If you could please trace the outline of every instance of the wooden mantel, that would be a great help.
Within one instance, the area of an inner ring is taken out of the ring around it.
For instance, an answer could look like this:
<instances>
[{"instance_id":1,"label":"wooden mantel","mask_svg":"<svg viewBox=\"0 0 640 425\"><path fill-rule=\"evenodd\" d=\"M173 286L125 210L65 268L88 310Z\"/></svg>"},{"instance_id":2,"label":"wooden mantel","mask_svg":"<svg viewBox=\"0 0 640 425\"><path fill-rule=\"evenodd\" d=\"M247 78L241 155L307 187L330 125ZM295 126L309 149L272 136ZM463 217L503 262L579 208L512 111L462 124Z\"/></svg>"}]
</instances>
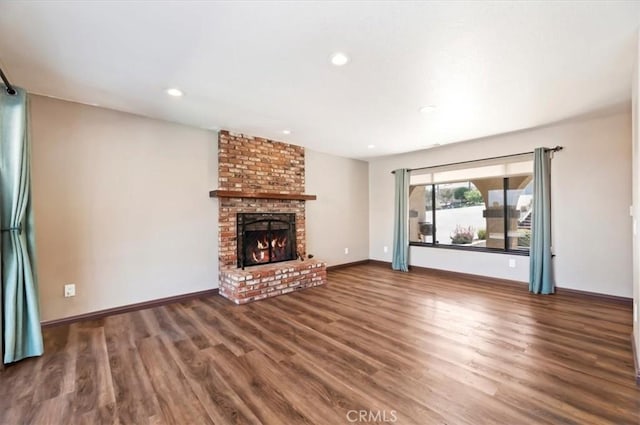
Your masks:
<instances>
[{"instance_id":1,"label":"wooden mantel","mask_svg":"<svg viewBox=\"0 0 640 425\"><path fill-rule=\"evenodd\" d=\"M261 192L232 191L228 190L213 190L209 192L210 197L225 198L240 198L263 199L292 200L301 200L305 201L318 199L316 195L302 194L297 193L293 194L273 193Z\"/></svg>"}]
</instances>

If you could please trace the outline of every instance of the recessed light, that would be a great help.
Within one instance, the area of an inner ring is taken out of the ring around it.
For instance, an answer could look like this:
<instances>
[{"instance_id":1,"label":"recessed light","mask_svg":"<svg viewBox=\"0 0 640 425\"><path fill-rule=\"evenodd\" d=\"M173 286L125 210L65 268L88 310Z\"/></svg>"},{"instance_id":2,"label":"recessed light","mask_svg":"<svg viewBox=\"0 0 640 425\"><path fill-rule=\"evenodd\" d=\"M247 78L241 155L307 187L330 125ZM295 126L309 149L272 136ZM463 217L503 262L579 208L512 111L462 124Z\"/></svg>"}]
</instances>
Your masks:
<instances>
[{"instance_id":1,"label":"recessed light","mask_svg":"<svg viewBox=\"0 0 640 425\"><path fill-rule=\"evenodd\" d=\"M374 149L375 147L375 145L371 144L370 144L366 147L369 149Z\"/></svg>"},{"instance_id":2,"label":"recessed light","mask_svg":"<svg viewBox=\"0 0 640 425\"><path fill-rule=\"evenodd\" d=\"M287 129L283 130L282 129L282 133L286 135L292 134L291 133L291 131Z\"/></svg>"},{"instance_id":3,"label":"recessed light","mask_svg":"<svg viewBox=\"0 0 640 425\"><path fill-rule=\"evenodd\" d=\"M179 89L175 88L170 88L166 90L166 92L167 94L173 97L179 97L183 96L183 92Z\"/></svg>"},{"instance_id":4,"label":"recessed light","mask_svg":"<svg viewBox=\"0 0 640 425\"><path fill-rule=\"evenodd\" d=\"M332 54L330 58L331 63L336 66L342 66L348 63L349 62L349 58L346 54L339 52L335 52L337 53Z\"/></svg>"},{"instance_id":5,"label":"recessed light","mask_svg":"<svg viewBox=\"0 0 640 425\"><path fill-rule=\"evenodd\" d=\"M428 106L423 106L419 108L420 113L422 113L427 114L425 113L430 113L436 110L438 108L434 105L426 105Z\"/></svg>"}]
</instances>

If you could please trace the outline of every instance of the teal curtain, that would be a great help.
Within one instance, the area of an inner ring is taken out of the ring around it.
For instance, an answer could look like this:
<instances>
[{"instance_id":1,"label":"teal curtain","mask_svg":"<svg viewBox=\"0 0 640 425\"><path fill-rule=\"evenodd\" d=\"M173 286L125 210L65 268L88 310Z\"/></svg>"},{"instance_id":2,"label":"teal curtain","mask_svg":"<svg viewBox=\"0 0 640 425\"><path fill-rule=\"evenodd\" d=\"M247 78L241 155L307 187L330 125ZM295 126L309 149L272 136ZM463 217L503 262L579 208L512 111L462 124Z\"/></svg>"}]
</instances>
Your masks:
<instances>
[{"instance_id":1,"label":"teal curtain","mask_svg":"<svg viewBox=\"0 0 640 425\"><path fill-rule=\"evenodd\" d=\"M30 183L30 143L28 129L28 117L27 96L24 90L16 88L17 94L13 95L8 94L4 86L0 86L0 213L1 243L0 247L2 292L2 322L3 358L5 364L43 354L43 344L40 323L37 287L35 268L33 216L32 209Z\"/></svg>"},{"instance_id":2,"label":"teal curtain","mask_svg":"<svg viewBox=\"0 0 640 425\"><path fill-rule=\"evenodd\" d=\"M408 272L408 252L409 248L408 241L408 208L409 186L409 170L405 169L399 169L395 171L395 203L394 226L393 256L392 263L392 269Z\"/></svg>"},{"instance_id":3,"label":"teal curtain","mask_svg":"<svg viewBox=\"0 0 640 425\"><path fill-rule=\"evenodd\" d=\"M543 148L537 148L534 152L534 176L533 215L530 254L530 269L529 290L536 294L554 294L555 287L552 269L551 234L550 161L550 151Z\"/></svg>"}]
</instances>

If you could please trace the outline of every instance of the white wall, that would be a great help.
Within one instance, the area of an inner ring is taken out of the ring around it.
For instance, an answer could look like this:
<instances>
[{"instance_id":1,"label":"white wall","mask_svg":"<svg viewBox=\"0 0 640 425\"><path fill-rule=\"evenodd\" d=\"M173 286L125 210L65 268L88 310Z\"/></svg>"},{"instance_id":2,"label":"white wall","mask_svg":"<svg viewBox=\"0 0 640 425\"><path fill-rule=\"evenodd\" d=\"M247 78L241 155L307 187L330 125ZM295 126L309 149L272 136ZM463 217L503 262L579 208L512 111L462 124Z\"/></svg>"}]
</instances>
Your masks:
<instances>
[{"instance_id":1,"label":"white wall","mask_svg":"<svg viewBox=\"0 0 640 425\"><path fill-rule=\"evenodd\" d=\"M566 149L556 154L552 162L552 216L555 273L557 286L599 293L628 297L632 296L631 220L629 213L631 196L631 116L627 111L608 116L588 119L584 118L549 126L411 153L370 160L370 258L385 261L392 261L394 179L391 171L398 168L414 168L530 151L537 147L561 145ZM441 248L412 247L410 251L410 264L420 266L522 281L528 281L528 258L494 253L464 252ZM508 258L515 258L517 267L513 269L508 268ZM390 248L388 252L383 252L384 245Z\"/></svg>"},{"instance_id":2,"label":"white wall","mask_svg":"<svg viewBox=\"0 0 640 425\"><path fill-rule=\"evenodd\" d=\"M307 252L315 255L315 257L326 261L328 265L336 265L369 259L369 204L368 181L368 164L362 161L325 154L306 149L305 154L306 178L306 193L318 195L317 201L306 201L306 218ZM345 248L349 248L349 253L345 255Z\"/></svg>"},{"instance_id":3,"label":"white wall","mask_svg":"<svg viewBox=\"0 0 640 425\"><path fill-rule=\"evenodd\" d=\"M215 133L114 111L31 95L33 178L42 320L51 320L83 313L217 287L217 200L208 197L208 191L217 187L217 137ZM631 115L625 112L614 116L572 122L414 153L376 159L368 163L306 150L306 192L318 195L318 200L307 202L307 251L334 265L369 259L391 261L391 252L383 253L383 246L392 247L393 177L389 171L402 167L417 167L532 150L536 146L561 144L566 148L553 159L553 216L556 274L558 286L623 296L632 295L631 220L627 212L631 201ZM507 268L507 255L412 247L410 264L524 281L528 275L528 257L516 257L517 268ZM76 283L78 296L66 299L61 295L64 283Z\"/></svg>"},{"instance_id":4,"label":"white wall","mask_svg":"<svg viewBox=\"0 0 640 425\"><path fill-rule=\"evenodd\" d=\"M638 102L640 95L640 35L636 51L636 59L632 77L632 170L633 226L633 247L632 251L633 275L633 324L635 343L635 347L640 347L640 310L638 306L640 294L640 229L638 229L640 217L640 137L638 133L640 121L640 112ZM640 350L635 353L640 361Z\"/></svg>"},{"instance_id":5,"label":"white wall","mask_svg":"<svg viewBox=\"0 0 640 425\"><path fill-rule=\"evenodd\" d=\"M43 320L51 320L113 307L208 289L217 288L217 201L208 197L208 191L216 187L217 175L217 137L215 133L105 109L31 95L32 166L41 310ZM76 283L78 292L75 298L63 298L64 283Z\"/></svg>"}]
</instances>

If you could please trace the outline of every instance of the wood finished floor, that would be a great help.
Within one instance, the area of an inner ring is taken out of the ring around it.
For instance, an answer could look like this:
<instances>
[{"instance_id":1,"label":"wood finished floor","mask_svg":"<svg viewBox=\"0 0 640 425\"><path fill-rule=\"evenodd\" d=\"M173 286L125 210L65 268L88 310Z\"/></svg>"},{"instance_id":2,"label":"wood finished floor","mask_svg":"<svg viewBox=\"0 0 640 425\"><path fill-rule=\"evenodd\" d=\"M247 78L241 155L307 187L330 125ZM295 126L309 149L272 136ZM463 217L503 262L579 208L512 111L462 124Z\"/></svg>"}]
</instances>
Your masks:
<instances>
[{"instance_id":1,"label":"wood finished floor","mask_svg":"<svg viewBox=\"0 0 640 425\"><path fill-rule=\"evenodd\" d=\"M286 425L309 424L347 424L358 415L349 410L372 410L371 423L424 424L639 424L640 392L635 386L630 340L632 326L629 306L565 295L530 296L524 287L481 283L417 273L403 274L370 264L329 272L329 285L238 307L217 296L44 330L46 355L14 365L0 373L0 424L265 424Z\"/></svg>"}]
</instances>

